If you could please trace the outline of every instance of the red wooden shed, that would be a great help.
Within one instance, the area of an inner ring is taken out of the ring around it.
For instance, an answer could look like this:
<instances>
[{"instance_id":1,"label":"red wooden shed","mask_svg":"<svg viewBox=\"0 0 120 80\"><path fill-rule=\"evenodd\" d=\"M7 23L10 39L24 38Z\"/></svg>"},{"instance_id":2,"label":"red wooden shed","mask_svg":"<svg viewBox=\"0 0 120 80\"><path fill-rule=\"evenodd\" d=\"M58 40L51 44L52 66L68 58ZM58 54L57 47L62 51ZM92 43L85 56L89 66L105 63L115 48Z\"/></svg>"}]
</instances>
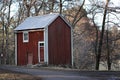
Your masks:
<instances>
[{"instance_id":1,"label":"red wooden shed","mask_svg":"<svg viewBox=\"0 0 120 80\"><path fill-rule=\"evenodd\" d=\"M15 29L15 61L16 65L24 65L31 64L44 63L52 65L72 65L73 63L72 45L72 39L71 35L72 31L70 24L64 19L62 15L55 13L51 14L49 14L41 16L29 17L22 23L16 28Z\"/></svg>"}]
</instances>

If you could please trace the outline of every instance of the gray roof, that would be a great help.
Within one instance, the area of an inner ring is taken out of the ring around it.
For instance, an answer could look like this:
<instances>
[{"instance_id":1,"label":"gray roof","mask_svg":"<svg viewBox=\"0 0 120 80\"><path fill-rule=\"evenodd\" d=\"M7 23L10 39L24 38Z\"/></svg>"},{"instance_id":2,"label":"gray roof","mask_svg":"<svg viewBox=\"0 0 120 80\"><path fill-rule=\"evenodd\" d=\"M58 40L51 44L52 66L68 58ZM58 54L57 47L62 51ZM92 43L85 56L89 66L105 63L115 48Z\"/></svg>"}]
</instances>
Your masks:
<instances>
[{"instance_id":1,"label":"gray roof","mask_svg":"<svg viewBox=\"0 0 120 80\"><path fill-rule=\"evenodd\" d=\"M22 23L17 27L13 30L17 31L22 30L26 30L35 29L44 28L48 26L59 16L61 15L57 13L52 13L54 14L49 14L41 16L29 17Z\"/></svg>"}]
</instances>

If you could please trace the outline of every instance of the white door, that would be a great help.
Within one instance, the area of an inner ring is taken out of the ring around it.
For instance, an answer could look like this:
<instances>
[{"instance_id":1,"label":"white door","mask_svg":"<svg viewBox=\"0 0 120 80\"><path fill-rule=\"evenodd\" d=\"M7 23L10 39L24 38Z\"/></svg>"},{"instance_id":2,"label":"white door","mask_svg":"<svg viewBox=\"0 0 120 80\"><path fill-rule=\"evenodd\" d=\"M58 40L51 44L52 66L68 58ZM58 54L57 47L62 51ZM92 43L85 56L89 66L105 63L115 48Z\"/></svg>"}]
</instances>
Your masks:
<instances>
[{"instance_id":1,"label":"white door","mask_svg":"<svg viewBox=\"0 0 120 80\"><path fill-rule=\"evenodd\" d=\"M39 41L38 44L38 54L39 62L44 62L44 41Z\"/></svg>"}]
</instances>

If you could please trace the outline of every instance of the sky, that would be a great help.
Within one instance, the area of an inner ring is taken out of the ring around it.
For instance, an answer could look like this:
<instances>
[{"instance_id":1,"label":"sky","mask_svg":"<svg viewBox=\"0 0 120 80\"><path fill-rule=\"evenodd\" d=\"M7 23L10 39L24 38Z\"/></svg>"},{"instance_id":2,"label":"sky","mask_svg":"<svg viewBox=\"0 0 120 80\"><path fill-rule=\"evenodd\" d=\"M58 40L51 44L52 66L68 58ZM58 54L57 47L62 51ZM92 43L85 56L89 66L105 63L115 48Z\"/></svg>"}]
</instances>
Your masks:
<instances>
[{"instance_id":1,"label":"sky","mask_svg":"<svg viewBox=\"0 0 120 80\"><path fill-rule=\"evenodd\" d=\"M12 4L11 9L11 17L14 16L18 9L17 6L18 8L18 3L14 3L16 4Z\"/></svg>"},{"instance_id":2,"label":"sky","mask_svg":"<svg viewBox=\"0 0 120 80\"><path fill-rule=\"evenodd\" d=\"M114 6L120 7L120 0L111 0L111 2L112 2L116 5Z\"/></svg>"},{"instance_id":3,"label":"sky","mask_svg":"<svg viewBox=\"0 0 120 80\"><path fill-rule=\"evenodd\" d=\"M96 20L95 20L98 25L98 26L101 26L102 25L103 13L96 15ZM110 6L112 6L112 7L120 7L120 0L110 0L111 3L112 3ZM17 3L16 4L12 4L12 8L11 8L11 16L14 16L15 12L17 12L18 9L17 9L18 4ZM115 22L120 24L120 20L117 20L116 17L112 15L109 16L109 20L114 20ZM90 3L89 0L85 0L86 2L85 2L85 9L87 9L89 4L90 5ZM120 17L120 14L116 14L118 17ZM106 0L99 0L99 1L104 1L105 2ZM91 15L88 15L89 18ZM93 0L91 0L92 2ZM96 0L95 0L96 1ZM86 7L87 7L87 8ZM89 7L90 8L90 7ZM119 28L120 29L120 28Z\"/></svg>"},{"instance_id":4,"label":"sky","mask_svg":"<svg viewBox=\"0 0 120 80\"><path fill-rule=\"evenodd\" d=\"M110 0L110 2L112 2L115 6L119 6L120 8L120 0ZM89 0L86 0L85 3L86 4L90 4ZM98 0L100 1L104 1L105 2L107 0Z\"/></svg>"},{"instance_id":5,"label":"sky","mask_svg":"<svg viewBox=\"0 0 120 80\"><path fill-rule=\"evenodd\" d=\"M96 15L96 20L95 20L98 25L98 26L102 26L103 13L99 13L101 14ZM120 7L120 0L110 0L110 3L112 3L108 6L115 7ZM109 20L112 21L114 20L114 22L119 23L120 26L120 20L119 20L114 16L111 14L109 14ZM91 7L87 5L91 5L90 4L89 0L86 0L85 4L86 5L85 8L86 9ZM117 15L120 19L120 14L114 14ZM107 0L98 0L100 1L104 1L105 2ZM91 17L91 15L88 15L88 17ZM118 28L119 29L120 31L120 28ZM119 11L120 11L120 10L119 9Z\"/></svg>"}]
</instances>

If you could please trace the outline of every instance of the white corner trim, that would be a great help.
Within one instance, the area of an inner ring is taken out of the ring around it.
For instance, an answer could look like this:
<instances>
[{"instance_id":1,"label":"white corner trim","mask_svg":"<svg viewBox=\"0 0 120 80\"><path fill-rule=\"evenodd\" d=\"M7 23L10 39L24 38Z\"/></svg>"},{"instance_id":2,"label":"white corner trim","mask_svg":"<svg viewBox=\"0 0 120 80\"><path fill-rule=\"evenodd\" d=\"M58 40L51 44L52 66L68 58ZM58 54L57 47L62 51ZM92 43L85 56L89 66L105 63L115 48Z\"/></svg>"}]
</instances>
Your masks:
<instances>
[{"instance_id":1,"label":"white corner trim","mask_svg":"<svg viewBox=\"0 0 120 80\"><path fill-rule=\"evenodd\" d=\"M17 65L17 33L15 33L15 65Z\"/></svg>"},{"instance_id":2,"label":"white corner trim","mask_svg":"<svg viewBox=\"0 0 120 80\"><path fill-rule=\"evenodd\" d=\"M40 63L40 48L39 43L41 42L38 42L38 63Z\"/></svg>"},{"instance_id":3,"label":"white corner trim","mask_svg":"<svg viewBox=\"0 0 120 80\"><path fill-rule=\"evenodd\" d=\"M73 64L74 62L73 49L73 30L71 26L71 55L72 61L71 62L73 67L75 65Z\"/></svg>"},{"instance_id":4,"label":"white corner trim","mask_svg":"<svg viewBox=\"0 0 120 80\"><path fill-rule=\"evenodd\" d=\"M44 62L46 62L47 66L49 64L48 61L49 60L48 57L48 27L46 27L44 31Z\"/></svg>"}]
</instances>

